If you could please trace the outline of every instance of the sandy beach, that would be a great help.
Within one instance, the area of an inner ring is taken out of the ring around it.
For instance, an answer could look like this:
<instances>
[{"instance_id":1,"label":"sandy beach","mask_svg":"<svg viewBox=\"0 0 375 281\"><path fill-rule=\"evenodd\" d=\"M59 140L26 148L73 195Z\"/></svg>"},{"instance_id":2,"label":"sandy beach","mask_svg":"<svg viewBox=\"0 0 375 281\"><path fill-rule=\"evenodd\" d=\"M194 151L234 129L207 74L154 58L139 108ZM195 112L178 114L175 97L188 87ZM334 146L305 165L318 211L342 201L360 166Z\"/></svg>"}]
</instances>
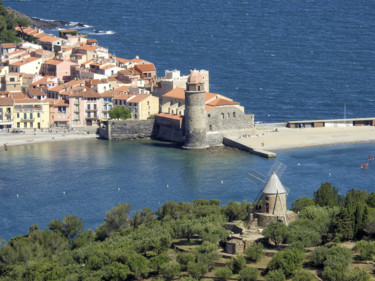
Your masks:
<instances>
[{"instance_id":1,"label":"sandy beach","mask_svg":"<svg viewBox=\"0 0 375 281\"><path fill-rule=\"evenodd\" d=\"M53 130L52 132L36 130L34 133L34 130L17 133L0 132L0 149L3 149L5 143L9 147L13 146L22 145L27 145L37 143L41 143L61 141L73 141L85 139L94 139L98 137L94 131L80 130L69 131L58 129L60 130Z\"/></svg>"},{"instance_id":2,"label":"sandy beach","mask_svg":"<svg viewBox=\"0 0 375 281\"><path fill-rule=\"evenodd\" d=\"M279 124L270 125L263 124L258 126L257 127L256 134L250 137L235 140L250 147L269 151L273 151L297 148L320 146L354 143L375 142L375 127L369 126L347 127L334 127L312 128L303 128L299 129L295 128L287 128Z\"/></svg>"},{"instance_id":3,"label":"sandy beach","mask_svg":"<svg viewBox=\"0 0 375 281\"><path fill-rule=\"evenodd\" d=\"M312 128L304 128L300 129L292 128L287 128L282 124L263 124L257 125L255 134L249 137L238 139L236 141L253 148L269 151L273 151L298 148L353 143L375 142L375 127L367 126L352 127ZM60 129L51 132L43 131L25 131L25 133L16 133L0 132L0 149L3 149L4 143L8 146L25 145L36 143L63 141L75 141L85 139L93 139L98 137L92 127L90 131L86 129L72 131L68 131Z\"/></svg>"}]
</instances>

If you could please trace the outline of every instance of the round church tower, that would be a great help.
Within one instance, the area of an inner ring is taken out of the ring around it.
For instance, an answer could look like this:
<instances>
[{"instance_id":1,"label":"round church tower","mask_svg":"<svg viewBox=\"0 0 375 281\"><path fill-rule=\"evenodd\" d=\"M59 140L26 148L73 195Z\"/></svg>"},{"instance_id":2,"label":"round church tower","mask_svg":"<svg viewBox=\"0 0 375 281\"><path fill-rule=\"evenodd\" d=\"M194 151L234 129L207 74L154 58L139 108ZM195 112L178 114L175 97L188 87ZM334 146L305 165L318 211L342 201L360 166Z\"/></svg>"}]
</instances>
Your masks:
<instances>
[{"instance_id":1,"label":"round church tower","mask_svg":"<svg viewBox=\"0 0 375 281\"><path fill-rule=\"evenodd\" d=\"M202 77L198 71L190 71L190 74L188 78L186 87L185 96L185 143L184 148L189 149L201 149L207 147L206 140L207 124L207 120L205 106L205 96L204 83Z\"/></svg>"}]
</instances>

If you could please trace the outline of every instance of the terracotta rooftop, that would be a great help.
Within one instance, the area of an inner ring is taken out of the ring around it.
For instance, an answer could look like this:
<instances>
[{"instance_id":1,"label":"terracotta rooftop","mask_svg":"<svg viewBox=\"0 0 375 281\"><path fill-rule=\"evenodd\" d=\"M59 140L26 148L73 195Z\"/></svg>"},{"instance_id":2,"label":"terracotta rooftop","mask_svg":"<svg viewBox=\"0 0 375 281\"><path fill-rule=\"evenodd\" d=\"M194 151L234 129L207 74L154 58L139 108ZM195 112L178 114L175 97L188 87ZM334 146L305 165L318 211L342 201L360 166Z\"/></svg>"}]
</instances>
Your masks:
<instances>
[{"instance_id":1,"label":"terracotta rooftop","mask_svg":"<svg viewBox=\"0 0 375 281\"><path fill-rule=\"evenodd\" d=\"M43 96L47 94L45 93L38 88L30 88L29 90L32 95L35 96Z\"/></svg>"},{"instance_id":2,"label":"terracotta rooftop","mask_svg":"<svg viewBox=\"0 0 375 281\"><path fill-rule=\"evenodd\" d=\"M21 66L26 64L40 59L41 58L35 57L29 57L31 58L26 58L19 61L14 62L9 65L11 66Z\"/></svg>"},{"instance_id":3,"label":"terracotta rooftop","mask_svg":"<svg viewBox=\"0 0 375 281\"><path fill-rule=\"evenodd\" d=\"M48 82L57 77L53 76L46 76L36 81L31 84L32 86L43 85L48 84Z\"/></svg>"},{"instance_id":4,"label":"terracotta rooftop","mask_svg":"<svg viewBox=\"0 0 375 281\"><path fill-rule=\"evenodd\" d=\"M120 92L128 92L129 91L129 87L127 86L122 86L117 88L113 91Z\"/></svg>"},{"instance_id":5,"label":"terracotta rooftop","mask_svg":"<svg viewBox=\"0 0 375 281\"><path fill-rule=\"evenodd\" d=\"M32 36L38 39L42 38L43 37L50 36L48 34L41 32L43 33L40 33Z\"/></svg>"},{"instance_id":6,"label":"terracotta rooftop","mask_svg":"<svg viewBox=\"0 0 375 281\"><path fill-rule=\"evenodd\" d=\"M215 99L207 103L207 105L215 106L232 105L238 105L241 103L232 101L219 98L217 99Z\"/></svg>"},{"instance_id":7,"label":"terracotta rooftop","mask_svg":"<svg viewBox=\"0 0 375 281\"><path fill-rule=\"evenodd\" d=\"M133 103L138 103L142 101L151 96L151 94L139 94L137 95L133 95L135 96L127 101Z\"/></svg>"},{"instance_id":8,"label":"terracotta rooftop","mask_svg":"<svg viewBox=\"0 0 375 281\"><path fill-rule=\"evenodd\" d=\"M81 50L92 51L93 51L97 50L99 47L95 45L84 45L78 48Z\"/></svg>"},{"instance_id":9,"label":"terracotta rooftop","mask_svg":"<svg viewBox=\"0 0 375 281\"><path fill-rule=\"evenodd\" d=\"M54 42L61 39L58 39L60 38L49 36L45 36L39 39L39 41L43 43L50 43Z\"/></svg>"},{"instance_id":10,"label":"terracotta rooftop","mask_svg":"<svg viewBox=\"0 0 375 281\"><path fill-rule=\"evenodd\" d=\"M1 47L5 49L8 48L15 48L16 47L14 43L5 43L1 44Z\"/></svg>"},{"instance_id":11,"label":"terracotta rooftop","mask_svg":"<svg viewBox=\"0 0 375 281\"><path fill-rule=\"evenodd\" d=\"M117 61L120 63L125 64L131 62L130 60L122 58L116 58L116 62Z\"/></svg>"},{"instance_id":12,"label":"terracotta rooftop","mask_svg":"<svg viewBox=\"0 0 375 281\"><path fill-rule=\"evenodd\" d=\"M43 64L56 65L60 64L64 61L63 60L50 59L48 60Z\"/></svg>"},{"instance_id":13,"label":"terracotta rooftop","mask_svg":"<svg viewBox=\"0 0 375 281\"><path fill-rule=\"evenodd\" d=\"M107 91L102 93L99 95L102 97L114 97L117 93L113 91Z\"/></svg>"},{"instance_id":14,"label":"terracotta rooftop","mask_svg":"<svg viewBox=\"0 0 375 281\"><path fill-rule=\"evenodd\" d=\"M141 72L150 71L156 71L156 69L154 65L155 64L138 64L140 65L136 65L135 68L139 69Z\"/></svg>"},{"instance_id":15,"label":"terracotta rooftop","mask_svg":"<svg viewBox=\"0 0 375 281\"><path fill-rule=\"evenodd\" d=\"M181 121L183 118L183 116L179 115L172 114L166 113L160 113L155 116L160 117L171 119L177 120Z\"/></svg>"},{"instance_id":16,"label":"terracotta rooftop","mask_svg":"<svg viewBox=\"0 0 375 281\"><path fill-rule=\"evenodd\" d=\"M125 94L117 94L114 96L114 100L127 100L132 97L133 97L133 95Z\"/></svg>"},{"instance_id":17,"label":"terracotta rooftop","mask_svg":"<svg viewBox=\"0 0 375 281\"><path fill-rule=\"evenodd\" d=\"M166 97L178 99L185 100L185 89L181 88L176 88L172 90L163 95L163 97Z\"/></svg>"},{"instance_id":18,"label":"terracotta rooftop","mask_svg":"<svg viewBox=\"0 0 375 281\"><path fill-rule=\"evenodd\" d=\"M21 92L12 92L11 94L10 92L10 97L15 100L16 99L29 99L28 95Z\"/></svg>"},{"instance_id":19,"label":"terracotta rooftop","mask_svg":"<svg viewBox=\"0 0 375 281\"><path fill-rule=\"evenodd\" d=\"M13 100L11 98L5 97L0 97L0 106L10 106L14 104Z\"/></svg>"},{"instance_id":20,"label":"terracotta rooftop","mask_svg":"<svg viewBox=\"0 0 375 281\"><path fill-rule=\"evenodd\" d=\"M19 103L41 103L43 102L37 99L14 99L14 104Z\"/></svg>"}]
</instances>

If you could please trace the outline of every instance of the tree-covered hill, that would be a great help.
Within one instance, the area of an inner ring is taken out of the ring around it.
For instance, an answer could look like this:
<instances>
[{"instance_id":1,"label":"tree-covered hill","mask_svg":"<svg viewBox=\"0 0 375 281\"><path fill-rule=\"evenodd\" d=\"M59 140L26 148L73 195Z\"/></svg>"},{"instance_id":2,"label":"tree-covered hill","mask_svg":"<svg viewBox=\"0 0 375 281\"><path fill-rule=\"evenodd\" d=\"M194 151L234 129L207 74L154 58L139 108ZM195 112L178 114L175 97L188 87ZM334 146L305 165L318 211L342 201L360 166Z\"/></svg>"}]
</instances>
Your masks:
<instances>
[{"instance_id":1,"label":"tree-covered hill","mask_svg":"<svg viewBox=\"0 0 375 281\"><path fill-rule=\"evenodd\" d=\"M367 261L372 261L375 255L375 243L373 239L375 232L375 219L373 209L375 205L375 193L368 194L364 191L352 190L345 195L340 195L335 187L325 182L314 194L314 199L300 198L293 203L293 210L299 213L299 218L287 226L280 222L271 223L262 233L265 238L250 246L241 254L224 259L222 255L229 233L223 226L230 221L236 221L237 225L247 225L254 205L248 202L231 202L221 207L218 200L196 200L191 203L170 201L165 203L155 212L147 208L131 212L131 206L126 203L117 205L112 209L106 212L103 224L94 230L85 230L81 219L74 215L52 220L48 225L48 229L40 230L38 225L32 225L26 235L13 238L0 246L0 281L9 280L170 280L196 280L208 278L216 280L269 280L316 280L317 276L323 280L332 281L365 281L374 278L373 269ZM343 247L341 243L349 240L354 247ZM273 252L274 256L265 255L265 250Z\"/></svg>"}]
</instances>

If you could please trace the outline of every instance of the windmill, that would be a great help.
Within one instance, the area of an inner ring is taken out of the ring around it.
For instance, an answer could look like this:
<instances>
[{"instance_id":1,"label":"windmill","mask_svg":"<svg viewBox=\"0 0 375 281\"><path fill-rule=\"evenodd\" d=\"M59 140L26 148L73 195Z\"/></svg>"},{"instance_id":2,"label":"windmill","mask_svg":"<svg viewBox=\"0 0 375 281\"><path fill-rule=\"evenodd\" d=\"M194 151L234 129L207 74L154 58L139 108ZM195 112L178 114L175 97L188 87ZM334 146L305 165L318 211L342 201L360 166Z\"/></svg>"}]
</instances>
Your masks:
<instances>
[{"instance_id":1,"label":"windmill","mask_svg":"<svg viewBox=\"0 0 375 281\"><path fill-rule=\"evenodd\" d=\"M280 178L286 169L286 165L276 159L268 172L266 176L259 172L255 170L251 170L248 174L249 177L247 178L249 181L258 185L263 185L263 188L259 192L254 201L255 206L259 206L260 199L262 201L262 205L259 213L264 213L277 216L282 215L284 218L286 226L288 223L286 213L286 197L289 193L289 189L282 184L279 178Z\"/></svg>"}]
</instances>

